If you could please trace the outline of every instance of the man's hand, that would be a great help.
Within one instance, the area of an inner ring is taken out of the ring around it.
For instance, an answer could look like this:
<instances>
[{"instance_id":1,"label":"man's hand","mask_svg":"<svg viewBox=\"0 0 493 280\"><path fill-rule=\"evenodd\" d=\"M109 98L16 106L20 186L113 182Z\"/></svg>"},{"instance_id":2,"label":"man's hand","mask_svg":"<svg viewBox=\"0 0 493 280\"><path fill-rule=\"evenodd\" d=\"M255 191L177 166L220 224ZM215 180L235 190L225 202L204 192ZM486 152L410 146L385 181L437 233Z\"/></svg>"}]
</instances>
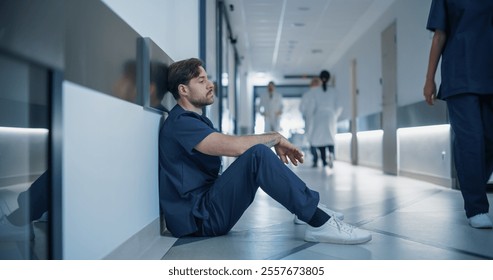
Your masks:
<instances>
[{"instance_id":1,"label":"man's hand","mask_svg":"<svg viewBox=\"0 0 493 280\"><path fill-rule=\"evenodd\" d=\"M280 160L286 164L289 164L289 160L293 165L297 166L298 164L299 163L303 163L303 153L295 146L289 142L286 138L282 137L280 142L274 146L275 151L278 156L279 156Z\"/></svg>"},{"instance_id":2,"label":"man's hand","mask_svg":"<svg viewBox=\"0 0 493 280\"><path fill-rule=\"evenodd\" d=\"M434 101L436 98L436 85L434 80L428 79L427 79L424 87L423 94L427 103L430 105L434 105Z\"/></svg>"}]
</instances>

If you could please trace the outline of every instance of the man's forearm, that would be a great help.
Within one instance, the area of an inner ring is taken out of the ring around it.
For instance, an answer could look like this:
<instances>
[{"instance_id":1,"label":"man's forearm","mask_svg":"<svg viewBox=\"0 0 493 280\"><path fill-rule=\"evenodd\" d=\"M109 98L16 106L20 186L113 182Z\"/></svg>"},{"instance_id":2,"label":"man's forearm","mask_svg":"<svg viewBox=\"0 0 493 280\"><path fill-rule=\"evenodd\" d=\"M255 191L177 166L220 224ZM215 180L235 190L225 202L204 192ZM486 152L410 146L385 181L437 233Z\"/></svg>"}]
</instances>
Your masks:
<instances>
[{"instance_id":1,"label":"man's forearm","mask_svg":"<svg viewBox=\"0 0 493 280\"><path fill-rule=\"evenodd\" d=\"M260 139L260 143L258 144L263 144L267 146L268 147L272 147L279 143L281 141L282 135L281 135L277 132L270 132L266 133L257 135L253 135L253 137L257 137Z\"/></svg>"},{"instance_id":2,"label":"man's forearm","mask_svg":"<svg viewBox=\"0 0 493 280\"><path fill-rule=\"evenodd\" d=\"M277 132L271 132L267 133L254 135L236 136L228 135L220 133L213 133L208 136L195 147L198 151L209 155L222 156L231 156L235 157L239 156L254 145L261 144L265 145L270 148L275 146L281 142L283 138L283 136Z\"/></svg>"}]
</instances>

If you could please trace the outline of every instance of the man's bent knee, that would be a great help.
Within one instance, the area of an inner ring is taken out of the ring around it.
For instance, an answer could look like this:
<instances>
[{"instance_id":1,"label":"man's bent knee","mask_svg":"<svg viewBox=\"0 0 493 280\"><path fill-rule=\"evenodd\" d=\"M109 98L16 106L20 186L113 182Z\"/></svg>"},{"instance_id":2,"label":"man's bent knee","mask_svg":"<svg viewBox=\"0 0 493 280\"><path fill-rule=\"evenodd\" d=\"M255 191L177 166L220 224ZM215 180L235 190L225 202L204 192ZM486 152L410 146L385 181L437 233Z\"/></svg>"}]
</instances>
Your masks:
<instances>
[{"instance_id":1,"label":"man's bent knee","mask_svg":"<svg viewBox=\"0 0 493 280\"><path fill-rule=\"evenodd\" d=\"M263 144L257 144L249 148L245 153L251 152L249 153L258 153L258 152L262 153L269 152L267 153L272 153L274 152L270 148Z\"/></svg>"}]
</instances>

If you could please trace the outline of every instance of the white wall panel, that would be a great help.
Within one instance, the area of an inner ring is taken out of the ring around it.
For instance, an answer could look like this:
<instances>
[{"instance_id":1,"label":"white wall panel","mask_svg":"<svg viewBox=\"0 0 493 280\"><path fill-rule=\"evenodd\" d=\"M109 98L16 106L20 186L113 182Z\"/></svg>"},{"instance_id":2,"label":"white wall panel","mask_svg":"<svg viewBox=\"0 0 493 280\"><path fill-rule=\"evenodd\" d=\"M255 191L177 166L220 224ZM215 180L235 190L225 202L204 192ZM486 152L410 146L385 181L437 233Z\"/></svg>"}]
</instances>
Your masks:
<instances>
[{"instance_id":1,"label":"white wall panel","mask_svg":"<svg viewBox=\"0 0 493 280\"><path fill-rule=\"evenodd\" d=\"M0 127L0 180L18 177L39 176L47 170L48 142L48 135L49 131L47 129L37 128Z\"/></svg>"},{"instance_id":2,"label":"white wall panel","mask_svg":"<svg viewBox=\"0 0 493 280\"><path fill-rule=\"evenodd\" d=\"M100 259L107 255L132 236L157 219L159 215L158 206L158 130L160 115L145 110L140 106L120 100L70 82L64 82L63 91L63 123L64 127L63 168L63 257L67 259ZM151 0L135 1L101 0L143 37L149 37L175 61L199 55L199 0Z\"/></svg>"},{"instance_id":3,"label":"white wall panel","mask_svg":"<svg viewBox=\"0 0 493 280\"><path fill-rule=\"evenodd\" d=\"M377 168L382 168L382 162L383 148L382 144L383 138L383 130L373 130L371 131L357 132L358 142L358 164L360 165Z\"/></svg>"},{"instance_id":4,"label":"white wall panel","mask_svg":"<svg viewBox=\"0 0 493 280\"><path fill-rule=\"evenodd\" d=\"M110 0L101 0L123 19L143 37L149 37L167 53L174 61L199 56L199 37L198 33L199 25L199 1L195 0L148 0L132 1Z\"/></svg>"},{"instance_id":5,"label":"white wall panel","mask_svg":"<svg viewBox=\"0 0 493 280\"><path fill-rule=\"evenodd\" d=\"M371 26L343 53L336 59L332 59L336 63L327 66L336 78L336 87L341 94L340 98L341 102L345 107L341 119L349 119L351 114L350 105L350 75L349 66L352 59L356 59L357 65L358 105L359 111L357 116L362 116L381 112L382 92L380 83L381 73L381 54L380 37L383 30L395 21L397 28L397 77L398 81L397 100L399 106L415 103L423 100L422 91L431 41L431 33L425 29L431 1L427 0L410 1L406 0L395 0L375 23ZM440 82L439 71L437 77L437 82Z\"/></svg>"},{"instance_id":6,"label":"white wall panel","mask_svg":"<svg viewBox=\"0 0 493 280\"><path fill-rule=\"evenodd\" d=\"M351 133L337 133L335 139L335 154L336 160L339 160L347 162L351 162L351 140L352 138Z\"/></svg>"},{"instance_id":7,"label":"white wall panel","mask_svg":"<svg viewBox=\"0 0 493 280\"><path fill-rule=\"evenodd\" d=\"M65 259L100 259L113 250L131 236L157 218L158 212L158 130L160 115L145 110L140 106L114 98L66 81L63 86L63 189L63 254Z\"/></svg>"},{"instance_id":8,"label":"white wall panel","mask_svg":"<svg viewBox=\"0 0 493 280\"><path fill-rule=\"evenodd\" d=\"M416 177L420 177L448 187L452 187L451 160L451 134L449 125L436 125L429 126L406 128L401 128L397 130L399 174L407 175Z\"/></svg>"}]
</instances>

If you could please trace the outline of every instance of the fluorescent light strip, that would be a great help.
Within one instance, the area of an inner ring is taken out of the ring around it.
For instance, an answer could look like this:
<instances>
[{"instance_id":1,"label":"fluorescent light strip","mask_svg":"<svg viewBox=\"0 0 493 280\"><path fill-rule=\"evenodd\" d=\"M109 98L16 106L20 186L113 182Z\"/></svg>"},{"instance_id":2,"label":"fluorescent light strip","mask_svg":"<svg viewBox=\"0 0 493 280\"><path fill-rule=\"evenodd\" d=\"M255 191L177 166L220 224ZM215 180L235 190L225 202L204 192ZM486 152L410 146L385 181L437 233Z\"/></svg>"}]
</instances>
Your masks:
<instances>
[{"instance_id":1,"label":"fluorescent light strip","mask_svg":"<svg viewBox=\"0 0 493 280\"><path fill-rule=\"evenodd\" d=\"M0 127L0 134L8 133L11 134L48 134L49 130L44 128L28 128L10 127Z\"/></svg>"}]
</instances>

